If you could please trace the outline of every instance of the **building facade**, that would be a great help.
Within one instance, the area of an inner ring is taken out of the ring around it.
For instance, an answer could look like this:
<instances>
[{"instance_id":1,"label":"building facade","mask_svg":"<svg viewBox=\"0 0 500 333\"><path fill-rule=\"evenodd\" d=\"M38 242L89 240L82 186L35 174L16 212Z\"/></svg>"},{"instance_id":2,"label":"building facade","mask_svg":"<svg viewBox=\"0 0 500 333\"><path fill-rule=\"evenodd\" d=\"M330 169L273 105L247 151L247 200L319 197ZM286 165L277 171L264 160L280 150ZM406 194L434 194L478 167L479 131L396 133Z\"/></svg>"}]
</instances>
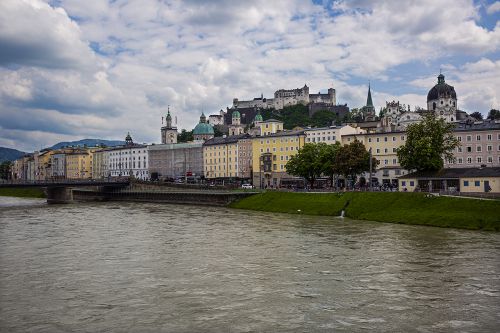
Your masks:
<instances>
[{"instance_id":1,"label":"building facade","mask_svg":"<svg viewBox=\"0 0 500 333\"><path fill-rule=\"evenodd\" d=\"M240 134L240 135L224 137L216 137L206 141L203 145L203 150L204 170L205 178L213 180L215 179L222 180L228 179L251 180L252 176L252 137L248 134Z\"/></svg>"},{"instance_id":2,"label":"building facade","mask_svg":"<svg viewBox=\"0 0 500 333\"><path fill-rule=\"evenodd\" d=\"M196 142L170 144L152 145L147 147L148 158L149 162L149 174L152 179L174 179L187 176L198 177L203 177L203 141L198 141Z\"/></svg>"},{"instance_id":3,"label":"building facade","mask_svg":"<svg viewBox=\"0 0 500 333\"><path fill-rule=\"evenodd\" d=\"M484 120L482 121L458 123L453 132L460 143L459 147L455 149L454 154L455 160L445 160L445 168L452 168L475 167L500 167L500 120Z\"/></svg>"},{"instance_id":4,"label":"building facade","mask_svg":"<svg viewBox=\"0 0 500 333\"><path fill-rule=\"evenodd\" d=\"M334 126L319 128L308 128L304 130L306 137L306 143L316 143L323 142L329 144L334 144L337 142L342 142L341 137L344 135L348 135L361 134L366 132L358 128L355 128L348 125L342 126Z\"/></svg>"},{"instance_id":5,"label":"building facade","mask_svg":"<svg viewBox=\"0 0 500 333\"><path fill-rule=\"evenodd\" d=\"M126 142L124 146L119 146L105 149L103 157L104 165L108 168L102 167L105 177L132 177L143 180L147 180L150 178L149 171L149 166L147 146L134 143L129 133L126 138Z\"/></svg>"},{"instance_id":6,"label":"building facade","mask_svg":"<svg viewBox=\"0 0 500 333\"><path fill-rule=\"evenodd\" d=\"M169 110L165 118L165 126L161 127L161 140L162 144L173 143L177 143L177 136L178 132L176 127L172 126L172 117Z\"/></svg>"},{"instance_id":7,"label":"building facade","mask_svg":"<svg viewBox=\"0 0 500 333\"><path fill-rule=\"evenodd\" d=\"M259 188L264 188L273 187L273 188L286 186L292 182L298 181L296 177L287 174L286 169L286 164L289 160L291 156L295 155L304 145L306 136L303 130L298 131L284 131L256 137L252 138L252 158L253 180L253 185Z\"/></svg>"}]
</instances>

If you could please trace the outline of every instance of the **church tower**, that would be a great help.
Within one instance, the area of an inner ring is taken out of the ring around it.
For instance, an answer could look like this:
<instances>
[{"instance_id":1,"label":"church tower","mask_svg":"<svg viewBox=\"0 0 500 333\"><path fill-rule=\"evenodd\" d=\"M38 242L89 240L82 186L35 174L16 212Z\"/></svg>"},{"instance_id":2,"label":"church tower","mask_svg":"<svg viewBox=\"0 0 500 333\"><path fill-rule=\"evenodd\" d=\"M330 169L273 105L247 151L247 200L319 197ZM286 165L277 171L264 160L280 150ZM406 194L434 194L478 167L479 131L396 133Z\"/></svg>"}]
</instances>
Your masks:
<instances>
[{"instance_id":1,"label":"church tower","mask_svg":"<svg viewBox=\"0 0 500 333\"><path fill-rule=\"evenodd\" d=\"M371 94L371 87L369 83L369 86L366 106L363 107L362 110L364 121L374 121L376 116Z\"/></svg>"},{"instance_id":2,"label":"church tower","mask_svg":"<svg viewBox=\"0 0 500 333\"><path fill-rule=\"evenodd\" d=\"M172 126L172 119L169 109L167 115L165 118L166 126L161 127L161 140L162 144L170 144L177 143L177 128Z\"/></svg>"}]
</instances>

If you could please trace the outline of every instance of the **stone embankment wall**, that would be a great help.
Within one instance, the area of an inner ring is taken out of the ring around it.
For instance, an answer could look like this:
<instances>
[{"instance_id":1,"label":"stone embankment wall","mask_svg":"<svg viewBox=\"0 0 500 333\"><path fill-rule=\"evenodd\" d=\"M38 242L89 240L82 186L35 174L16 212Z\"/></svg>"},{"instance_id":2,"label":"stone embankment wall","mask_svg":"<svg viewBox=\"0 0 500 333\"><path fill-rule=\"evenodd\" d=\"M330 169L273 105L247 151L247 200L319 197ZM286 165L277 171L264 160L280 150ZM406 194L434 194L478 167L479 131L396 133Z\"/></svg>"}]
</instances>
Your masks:
<instances>
[{"instance_id":1,"label":"stone embankment wall","mask_svg":"<svg viewBox=\"0 0 500 333\"><path fill-rule=\"evenodd\" d=\"M81 201L126 201L149 202L158 202L184 204L209 205L216 206L225 206L235 201L256 194L252 192L230 192L200 191L157 191L139 190L112 191L95 191L73 190L73 199Z\"/></svg>"}]
</instances>

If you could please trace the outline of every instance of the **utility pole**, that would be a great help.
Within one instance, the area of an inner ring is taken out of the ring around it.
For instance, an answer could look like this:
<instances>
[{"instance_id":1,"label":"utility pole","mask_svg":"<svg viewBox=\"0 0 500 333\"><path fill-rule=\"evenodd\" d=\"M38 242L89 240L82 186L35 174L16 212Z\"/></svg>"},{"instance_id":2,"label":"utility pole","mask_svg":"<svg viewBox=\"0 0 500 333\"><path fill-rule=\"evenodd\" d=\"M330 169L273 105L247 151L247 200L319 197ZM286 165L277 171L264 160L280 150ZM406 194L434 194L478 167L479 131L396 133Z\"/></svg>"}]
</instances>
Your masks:
<instances>
[{"instance_id":1,"label":"utility pole","mask_svg":"<svg viewBox=\"0 0 500 333\"><path fill-rule=\"evenodd\" d=\"M369 187L370 193L372 190L372 149L370 146L369 153L369 171L370 172L369 179Z\"/></svg>"}]
</instances>

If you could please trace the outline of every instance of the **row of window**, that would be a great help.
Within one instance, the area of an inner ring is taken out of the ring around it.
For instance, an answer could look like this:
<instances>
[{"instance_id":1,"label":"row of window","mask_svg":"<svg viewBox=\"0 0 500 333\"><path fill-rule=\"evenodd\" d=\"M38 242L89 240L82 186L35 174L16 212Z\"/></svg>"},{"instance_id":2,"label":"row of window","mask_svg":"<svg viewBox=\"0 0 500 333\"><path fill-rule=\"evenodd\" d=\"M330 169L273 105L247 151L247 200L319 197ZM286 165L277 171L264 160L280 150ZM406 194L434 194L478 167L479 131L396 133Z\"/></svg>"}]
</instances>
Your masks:
<instances>
[{"instance_id":1,"label":"row of window","mask_svg":"<svg viewBox=\"0 0 500 333\"><path fill-rule=\"evenodd\" d=\"M487 134L486 137L488 141L494 140L493 139L493 134ZM473 136L471 135L467 135L466 137L466 141L470 142L471 141ZM476 137L476 141L481 141L482 135L479 134L474 137ZM462 141L462 136L457 136L457 140L460 141ZM500 133L497 134L497 139L500 140Z\"/></svg>"},{"instance_id":2,"label":"row of window","mask_svg":"<svg viewBox=\"0 0 500 333\"><path fill-rule=\"evenodd\" d=\"M476 146L476 152L482 152L482 146L478 145L480 146ZM472 152L472 146L466 146L466 152ZM493 147L490 145L487 146L487 151L490 152L494 151L493 150ZM458 147L456 151L460 153L464 151L463 150L462 147ZM500 151L500 144L498 147L498 151Z\"/></svg>"},{"instance_id":3,"label":"row of window","mask_svg":"<svg viewBox=\"0 0 500 333\"><path fill-rule=\"evenodd\" d=\"M294 148L293 146L288 147L288 146L286 147L280 147L280 150L281 152L286 151L294 151L294 149L298 151L299 149L299 147L298 146ZM272 152L276 152L277 151L276 147L273 147L272 150ZM266 148L266 152L268 153L271 152L270 148ZM260 150L261 153L264 153L264 149L262 147Z\"/></svg>"},{"instance_id":4,"label":"row of window","mask_svg":"<svg viewBox=\"0 0 500 333\"><path fill-rule=\"evenodd\" d=\"M117 155L125 155L132 154L141 153L141 152L145 154L146 154L147 151L145 150L142 151L138 150L136 150L131 151L126 151L122 152L122 151L116 152L112 152L109 154L114 156Z\"/></svg>"},{"instance_id":5,"label":"row of window","mask_svg":"<svg viewBox=\"0 0 500 333\"><path fill-rule=\"evenodd\" d=\"M464 159L461 157L459 157L455 160L457 161L449 160L447 161L449 165L450 164L464 164ZM482 156L477 156L476 159L476 163L483 163L484 161ZM467 157L466 160L466 164L472 164L473 158L474 157ZM493 157L491 156L487 156L486 161L488 163L493 163ZM500 163L500 155L498 158L498 162Z\"/></svg>"},{"instance_id":6,"label":"row of window","mask_svg":"<svg viewBox=\"0 0 500 333\"><path fill-rule=\"evenodd\" d=\"M375 139L376 142L380 142L381 137L378 137L376 138ZM387 136L384 137L384 142L388 142L389 141ZM404 141L405 140L405 136L403 134L401 137L401 141ZM392 136L392 141L394 142L396 141L396 137L394 136ZM369 137L368 140L368 142L372 142L372 138Z\"/></svg>"},{"instance_id":7,"label":"row of window","mask_svg":"<svg viewBox=\"0 0 500 333\"><path fill-rule=\"evenodd\" d=\"M334 142L336 139L336 137L334 136L326 136L328 137L308 138L307 137L307 142L319 142L323 141L324 142L333 140Z\"/></svg>"}]
</instances>

